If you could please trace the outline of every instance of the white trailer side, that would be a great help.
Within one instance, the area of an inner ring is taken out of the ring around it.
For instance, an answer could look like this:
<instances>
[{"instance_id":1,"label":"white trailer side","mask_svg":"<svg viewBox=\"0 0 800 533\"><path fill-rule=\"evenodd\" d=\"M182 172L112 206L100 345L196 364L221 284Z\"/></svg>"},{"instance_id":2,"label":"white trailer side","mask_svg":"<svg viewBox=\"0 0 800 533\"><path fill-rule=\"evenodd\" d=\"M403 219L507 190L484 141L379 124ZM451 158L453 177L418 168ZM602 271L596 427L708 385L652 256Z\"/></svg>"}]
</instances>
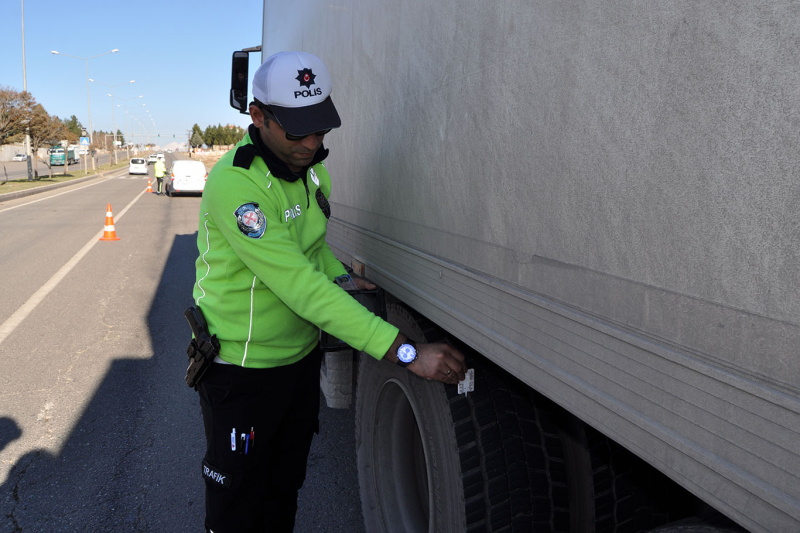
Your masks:
<instances>
[{"instance_id":1,"label":"white trailer side","mask_svg":"<svg viewBox=\"0 0 800 533\"><path fill-rule=\"evenodd\" d=\"M438 2L375 0L281 2L265 1L263 55L296 48L321 56L333 76L333 97L344 126L324 139L332 154L326 162L333 178L329 242L342 261L365 264L365 273L402 302L751 531L800 531L800 179L800 5L792 0L754 1L575 2L571 1Z\"/></svg>"}]
</instances>

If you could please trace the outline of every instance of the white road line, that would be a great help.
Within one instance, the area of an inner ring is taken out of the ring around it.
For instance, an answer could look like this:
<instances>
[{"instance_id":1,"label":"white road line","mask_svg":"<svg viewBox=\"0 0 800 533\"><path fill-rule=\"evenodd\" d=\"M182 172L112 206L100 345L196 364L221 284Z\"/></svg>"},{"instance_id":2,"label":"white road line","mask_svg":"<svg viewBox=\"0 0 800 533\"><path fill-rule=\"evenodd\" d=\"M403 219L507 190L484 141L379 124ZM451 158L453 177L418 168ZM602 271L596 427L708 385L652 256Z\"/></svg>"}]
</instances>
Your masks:
<instances>
[{"instance_id":1,"label":"white road line","mask_svg":"<svg viewBox=\"0 0 800 533\"><path fill-rule=\"evenodd\" d=\"M104 235L104 230L101 230L96 234L57 272L39 289L18 309L4 322L0 326L0 345L14 330L39 304L77 264L91 249L99 240ZM145 194L146 190L142 190L115 218L115 224L141 196Z\"/></svg>"},{"instance_id":2,"label":"white road line","mask_svg":"<svg viewBox=\"0 0 800 533\"><path fill-rule=\"evenodd\" d=\"M0 214L1 213L42 201L57 197L66 194L73 192L102 183L109 180L114 178L110 176L96 182L76 188L67 191L28 202L15 206L0 210Z\"/></svg>"}]
</instances>

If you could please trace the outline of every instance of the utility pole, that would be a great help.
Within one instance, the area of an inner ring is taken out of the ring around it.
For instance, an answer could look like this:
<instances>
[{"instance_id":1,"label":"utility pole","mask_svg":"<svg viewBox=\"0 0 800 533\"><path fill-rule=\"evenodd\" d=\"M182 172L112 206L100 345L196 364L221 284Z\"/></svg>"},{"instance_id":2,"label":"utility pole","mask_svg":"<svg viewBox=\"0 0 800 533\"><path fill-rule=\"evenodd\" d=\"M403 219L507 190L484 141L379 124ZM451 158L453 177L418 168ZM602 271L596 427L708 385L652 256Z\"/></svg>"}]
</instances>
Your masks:
<instances>
[{"instance_id":1,"label":"utility pole","mask_svg":"<svg viewBox=\"0 0 800 533\"><path fill-rule=\"evenodd\" d=\"M33 181L32 157L30 133L29 125L26 129L25 146L27 165L28 177L28 181ZM26 71L25 48L24 23L24 0L21 0L22 35L22 51L23 73L23 91L27 93Z\"/></svg>"},{"instance_id":2,"label":"utility pole","mask_svg":"<svg viewBox=\"0 0 800 533\"><path fill-rule=\"evenodd\" d=\"M135 83L135 80L131 80L128 82L112 85L108 84L89 78L88 81L100 84L110 88L111 92L108 96L111 97L112 117L112 133L114 136L112 143L111 149L111 153L113 156L114 164L118 163L116 148L115 144L116 138L116 134L114 102L114 87L117 87L123 85ZM109 163L111 163L111 154L110 159Z\"/></svg>"},{"instance_id":3,"label":"utility pole","mask_svg":"<svg viewBox=\"0 0 800 533\"><path fill-rule=\"evenodd\" d=\"M68 151L69 142L67 141L61 143L63 148L64 158L64 175L65 177L68 173L69 162Z\"/></svg>"},{"instance_id":4,"label":"utility pole","mask_svg":"<svg viewBox=\"0 0 800 533\"><path fill-rule=\"evenodd\" d=\"M91 108L90 95L88 71L88 60L105 55L118 52L118 49L112 49L111 51L89 57L81 57L63 53L54 50L50 53L57 55L62 55L75 58L80 59L85 61L86 76L87 96L89 127L90 147L89 154L92 160L92 169L94 170L96 166L94 157L91 153L93 146L94 148L93 135L93 126L91 116Z\"/></svg>"}]
</instances>

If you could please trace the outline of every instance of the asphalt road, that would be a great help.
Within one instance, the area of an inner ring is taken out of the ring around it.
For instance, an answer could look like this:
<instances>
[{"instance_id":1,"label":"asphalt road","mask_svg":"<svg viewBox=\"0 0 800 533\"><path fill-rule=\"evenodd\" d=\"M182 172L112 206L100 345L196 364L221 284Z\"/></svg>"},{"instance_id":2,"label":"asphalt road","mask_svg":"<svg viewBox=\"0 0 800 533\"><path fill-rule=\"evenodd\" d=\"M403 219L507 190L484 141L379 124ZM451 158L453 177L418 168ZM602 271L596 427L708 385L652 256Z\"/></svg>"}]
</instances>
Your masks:
<instances>
[{"instance_id":1,"label":"asphalt road","mask_svg":"<svg viewBox=\"0 0 800 533\"><path fill-rule=\"evenodd\" d=\"M0 204L0 270L3 280L0 289L0 532L145 531L202 531L205 498L200 472L204 441L197 395L182 382L186 364L185 348L191 333L181 313L192 301L199 197L169 198L146 193L146 177L130 177L123 173ZM364 532L355 465L353 410L331 410L321 404L321 430L312 447L307 479L300 498L296 532ZM118 242L99 241L108 202L112 205Z\"/></svg>"}]
</instances>

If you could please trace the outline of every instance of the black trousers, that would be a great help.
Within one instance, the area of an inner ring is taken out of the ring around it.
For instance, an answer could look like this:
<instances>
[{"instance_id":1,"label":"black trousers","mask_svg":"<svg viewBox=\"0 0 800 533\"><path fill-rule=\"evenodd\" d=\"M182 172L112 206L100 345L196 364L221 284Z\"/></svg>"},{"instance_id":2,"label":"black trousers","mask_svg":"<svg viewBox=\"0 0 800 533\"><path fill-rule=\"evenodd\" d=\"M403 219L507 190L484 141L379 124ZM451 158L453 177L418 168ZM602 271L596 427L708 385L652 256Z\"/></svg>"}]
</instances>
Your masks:
<instances>
[{"instance_id":1,"label":"black trousers","mask_svg":"<svg viewBox=\"0 0 800 533\"><path fill-rule=\"evenodd\" d=\"M156 177L157 183L157 190L159 194L162 192L162 187L163 177Z\"/></svg>"},{"instance_id":2,"label":"black trousers","mask_svg":"<svg viewBox=\"0 0 800 533\"><path fill-rule=\"evenodd\" d=\"M202 470L206 488L206 514L205 527L215 533L236 532L291 532L294 526L298 492L305 480L307 460L313 435L318 432L319 396L319 374L322 354L318 347L293 365L269 369L250 369L232 365L215 364L209 369L198 387L207 444Z\"/></svg>"}]
</instances>

